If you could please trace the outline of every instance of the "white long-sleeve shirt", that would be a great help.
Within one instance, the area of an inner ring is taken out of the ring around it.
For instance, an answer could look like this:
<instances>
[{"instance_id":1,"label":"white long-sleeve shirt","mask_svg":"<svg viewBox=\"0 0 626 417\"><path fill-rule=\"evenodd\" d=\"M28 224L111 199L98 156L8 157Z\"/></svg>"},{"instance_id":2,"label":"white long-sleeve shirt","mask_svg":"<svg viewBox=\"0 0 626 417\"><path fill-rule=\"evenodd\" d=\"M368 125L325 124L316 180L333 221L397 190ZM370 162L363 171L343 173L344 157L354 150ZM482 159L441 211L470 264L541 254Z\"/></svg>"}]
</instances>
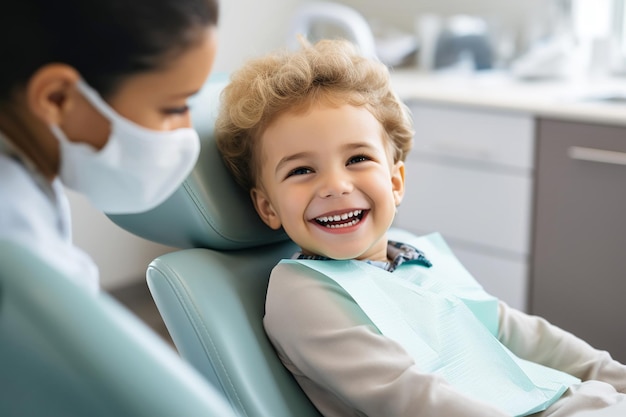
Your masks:
<instances>
[{"instance_id":1,"label":"white long-sleeve shirt","mask_svg":"<svg viewBox=\"0 0 626 417\"><path fill-rule=\"evenodd\" d=\"M273 269L266 299L265 329L282 362L293 375L316 407L326 416L366 416L403 417L412 416L479 417L506 416L504 412L461 394L440 377L420 372L419 366L398 343L382 335L356 303L338 284L311 276L304 271L289 264L279 264ZM498 339L519 357L564 371L583 380L600 380L610 384L622 393L626 391L626 367L612 359L608 353L594 349L585 342L537 317L528 315L500 303Z\"/></svg>"}]
</instances>

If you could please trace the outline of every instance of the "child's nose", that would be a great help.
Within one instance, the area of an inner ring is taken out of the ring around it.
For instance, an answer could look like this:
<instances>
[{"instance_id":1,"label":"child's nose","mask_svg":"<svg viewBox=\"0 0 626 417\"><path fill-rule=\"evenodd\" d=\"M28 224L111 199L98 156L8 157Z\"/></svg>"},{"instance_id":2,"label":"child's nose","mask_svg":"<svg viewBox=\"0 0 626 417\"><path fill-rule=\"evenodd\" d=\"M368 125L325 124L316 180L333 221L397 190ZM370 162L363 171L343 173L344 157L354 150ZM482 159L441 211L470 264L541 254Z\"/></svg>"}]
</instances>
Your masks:
<instances>
[{"instance_id":1,"label":"child's nose","mask_svg":"<svg viewBox=\"0 0 626 417\"><path fill-rule=\"evenodd\" d=\"M322 182L319 192L320 197L325 198L330 198L339 197L351 193L353 189L353 185L352 182L348 176L339 173L333 172L334 173L329 173L324 176Z\"/></svg>"}]
</instances>

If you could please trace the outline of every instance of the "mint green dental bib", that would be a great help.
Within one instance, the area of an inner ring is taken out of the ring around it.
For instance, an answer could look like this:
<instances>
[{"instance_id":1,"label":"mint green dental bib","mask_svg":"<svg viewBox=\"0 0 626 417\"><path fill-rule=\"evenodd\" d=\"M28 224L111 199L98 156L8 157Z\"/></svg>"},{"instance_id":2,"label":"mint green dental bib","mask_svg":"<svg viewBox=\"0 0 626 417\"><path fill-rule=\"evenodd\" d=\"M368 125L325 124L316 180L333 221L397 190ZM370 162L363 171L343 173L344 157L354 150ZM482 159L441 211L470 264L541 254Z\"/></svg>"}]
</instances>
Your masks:
<instances>
[{"instance_id":1,"label":"mint green dental bib","mask_svg":"<svg viewBox=\"0 0 626 417\"><path fill-rule=\"evenodd\" d=\"M486 293L478 282L469 274L452 253L438 233L421 237L410 236L402 241L419 248L434 265L429 269L414 263L404 263L392 273L361 261L284 260L280 262L299 264L328 278L340 285L354 300L382 334L399 343L412 356L421 372L440 375L459 391L473 398L489 403L514 416L524 416L544 410L558 399L571 384L579 382L577 378L556 370L518 358L497 340L498 322L498 300Z\"/></svg>"}]
</instances>

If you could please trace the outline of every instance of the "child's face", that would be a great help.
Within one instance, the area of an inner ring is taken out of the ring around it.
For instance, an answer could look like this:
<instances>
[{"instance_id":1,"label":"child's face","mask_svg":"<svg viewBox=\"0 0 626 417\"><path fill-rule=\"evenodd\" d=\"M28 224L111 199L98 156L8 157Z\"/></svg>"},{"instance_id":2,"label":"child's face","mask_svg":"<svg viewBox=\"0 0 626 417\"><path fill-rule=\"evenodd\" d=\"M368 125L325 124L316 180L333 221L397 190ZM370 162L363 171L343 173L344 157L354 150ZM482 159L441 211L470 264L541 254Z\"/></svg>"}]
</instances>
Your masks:
<instances>
[{"instance_id":1,"label":"child's face","mask_svg":"<svg viewBox=\"0 0 626 417\"><path fill-rule=\"evenodd\" d=\"M387 139L379 121L365 108L346 105L339 107L317 104L305 113L284 113L270 124L260 139L259 153L261 170L258 186L251 193L256 208L264 222L274 229L282 227L295 243L299 245L305 254L319 254L335 259L363 259L386 260L387 233L404 192L404 162L393 163L388 151Z\"/></svg>"}]
</instances>

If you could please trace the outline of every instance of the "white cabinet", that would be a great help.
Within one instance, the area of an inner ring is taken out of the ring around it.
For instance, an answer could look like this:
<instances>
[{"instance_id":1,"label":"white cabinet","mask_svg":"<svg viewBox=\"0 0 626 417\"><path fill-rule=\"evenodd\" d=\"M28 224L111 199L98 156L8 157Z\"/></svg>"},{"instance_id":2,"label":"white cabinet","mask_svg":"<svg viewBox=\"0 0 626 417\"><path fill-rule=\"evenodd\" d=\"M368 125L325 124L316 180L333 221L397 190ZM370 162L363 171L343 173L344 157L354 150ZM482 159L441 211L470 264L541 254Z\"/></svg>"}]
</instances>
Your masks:
<instances>
[{"instance_id":1,"label":"white cabinet","mask_svg":"<svg viewBox=\"0 0 626 417\"><path fill-rule=\"evenodd\" d=\"M530 259L535 126L533 115L526 114L476 110L471 108L415 103L410 103L416 131L414 147L406 162L406 193L394 225L419 234L440 232L466 267L489 292L516 308L527 310L529 258Z\"/></svg>"}]
</instances>

